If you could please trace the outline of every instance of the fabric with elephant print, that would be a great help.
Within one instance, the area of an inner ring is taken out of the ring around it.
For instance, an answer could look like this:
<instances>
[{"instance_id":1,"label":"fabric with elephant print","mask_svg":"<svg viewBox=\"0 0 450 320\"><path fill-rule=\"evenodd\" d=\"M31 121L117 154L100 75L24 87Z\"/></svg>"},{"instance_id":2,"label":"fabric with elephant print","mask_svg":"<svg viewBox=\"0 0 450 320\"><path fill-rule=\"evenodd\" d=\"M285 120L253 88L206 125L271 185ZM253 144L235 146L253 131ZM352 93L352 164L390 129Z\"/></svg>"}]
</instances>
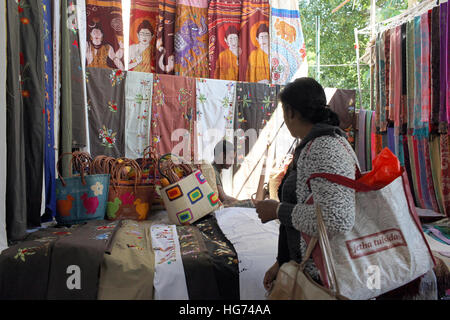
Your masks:
<instances>
[{"instance_id":1,"label":"fabric with elephant print","mask_svg":"<svg viewBox=\"0 0 450 320\"><path fill-rule=\"evenodd\" d=\"M156 58L155 53L156 36L158 13L158 0L137 0L131 2L130 21L129 61L128 70L151 73L155 73L156 69Z\"/></svg>"},{"instance_id":2,"label":"fabric with elephant print","mask_svg":"<svg viewBox=\"0 0 450 320\"><path fill-rule=\"evenodd\" d=\"M239 70L238 66L239 52L239 34L241 19L242 0L233 0L229 1L219 0L211 0L209 4L208 13L209 52L209 68L210 72L209 77L224 80L239 80Z\"/></svg>"},{"instance_id":3,"label":"fabric with elephant print","mask_svg":"<svg viewBox=\"0 0 450 320\"><path fill-rule=\"evenodd\" d=\"M291 81L294 77L298 77L298 71L306 61L306 52L304 39L301 24L297 1L289 0L273 0L271 3L272 6L271 11L270 57L271 77L273 84L286 84Z\"/></svg>"},{"instance_id":4,"label":"fabric with elephant print","mask_svg":"<svg viewBox=\"0 0 450 320\"><path fill-rule=\"evenodd\" d=\"M174 36L175 28L176 8L176 4L175 0L161 0L159 2L157 27L156 36L156 73L161 74L174 74L174 66L175 62L174 55Z\"/></svg>"},{"instance_id":5,"label":"fabric with elephant print","mask_svg":"<svg viewBox=\"0 0 450 320\"><path fill-rule=\"evenodd\" d=\"M191 161L194 151L194 133L195 129L194 124L196 120L196 79L178 76L174 76L155 74L154 77L152 107L152 117L151 124L152 144L155 148L156 152L161 155L168 153L173 153L185 158L186 160Z\"/></svg>"},{"instance_id":6,"label":"fabric with elephant print","mask_svg":"<svg viewBox=\"0 0 450 320\"><path fill-rule=\"evenodd\" d=\"M175 56L175 75L194 77L208 77L209 73L208 68L208 0L177 0L175 30L174 44Z\"/></svg>"},{"instance_id":7,"label":"fabric with elephant print","mask_svg":"<svg viewBox=\"0 0 450 320\"><path fill-rule=\"evenodd\" d=\"M90 154L94 157L101 155L111 156L117 158L125 156L125 82L126 72L114 69L92 68L87 68L86 73L86 80L88 104L88 108L90 143Z\"/></svg>"},{"instance_id":8,"label":"fabric with elephant print","mask_svg":"<svg viewBox=\"0 0 450 320\"><path fill-rule=\"evenodd\" d=\"M124 46L123 33L122 10L122 0L86 0L87 32L86 63L86 67L108 68L124 70Z\"/></svg>"},{"instance_id":9,"label":"fabric with elephant print","mask_svg":"<svg viewBox=\"0 0 450 320\"><path fill-rule=\"evenodd\" d=\"M209 215L188 226L176 226L180 244L182 260L185 274L187 287L189 295L189 299L205 300L218 299L239 300L240 293L239 284L238 256L232 244L225 236L221 230L214 216Z\"/></svg>"},{"instance_id":10,"label":"fabric with elephant print","mask_svg":"<svg viewBox=\"0 0 450 320\"><path fill-rule=\"evenodd\" d=\"M270 9L269 0L244 0L242 6L242 17L240 29L239 40L240 53L239 58L239 81L256 82L270 84L270 75L269 54L270 44L269 25Z\"/></svg>"}]
</instances>

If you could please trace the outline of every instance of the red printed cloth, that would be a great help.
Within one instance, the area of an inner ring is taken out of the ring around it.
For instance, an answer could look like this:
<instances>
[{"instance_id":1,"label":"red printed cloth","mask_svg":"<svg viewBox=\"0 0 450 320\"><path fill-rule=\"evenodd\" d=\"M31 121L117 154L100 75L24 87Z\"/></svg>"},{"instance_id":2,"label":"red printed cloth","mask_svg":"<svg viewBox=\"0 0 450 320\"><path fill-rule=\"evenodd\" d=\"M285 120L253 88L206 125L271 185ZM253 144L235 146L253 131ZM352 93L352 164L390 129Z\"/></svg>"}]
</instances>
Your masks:
<instances>
[{"instance_id":1,"label":"red printed cloth","mask_svg":"<svg viewBox=\"0 0 450 320\"><path fill-rule=\"evenodd\" d=\"M244 81L251 82L270 83L270 75L269 52L270 44L269 33L269 26L270 6L268 0L244 0L242 6L241 26L239 44L240 42L239 71L239 80Z\"/></svg>"},{"instance_id":2,"label":"red printed cloth","mask_svg":"<svg viewBox=\"0 0 450 320\"><path fill-rule=\"evenodd\" d=\"M209 5L208 12L209 53L209 77L212 78L226 80L239 80L239 75L238 59L239 53L239 35L241 19L242 0L233 0L229 1L223 0L211 0Z\"/></svg>"}]
</instances>

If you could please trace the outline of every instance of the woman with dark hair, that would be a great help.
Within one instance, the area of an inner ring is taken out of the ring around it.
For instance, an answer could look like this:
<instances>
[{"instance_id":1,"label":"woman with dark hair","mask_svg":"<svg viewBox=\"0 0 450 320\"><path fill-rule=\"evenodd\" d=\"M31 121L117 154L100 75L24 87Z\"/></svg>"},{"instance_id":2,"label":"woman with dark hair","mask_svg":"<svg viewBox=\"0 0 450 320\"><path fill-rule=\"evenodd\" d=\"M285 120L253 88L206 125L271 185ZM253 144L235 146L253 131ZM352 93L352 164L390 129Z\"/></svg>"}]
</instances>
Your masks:
<instances>
[{"instance_id":1,"label":"woman with dark hair","mask_svg":"<svg viewBox=\"0 0 450 320\"><path fill-rule=\"evenodd\" d=\"M265 273L264 284L266 291L270 289L280 267L283 263L293 260L300 263L306 251L306 243L301 236L301 232L311 236L318 236L316 214L314 204L305 204L312 192L314 202L319 204L322 211L323 218L330 239L336 234L348 232L353 228L355 216L355 190L335 184L321 178L311 179L309 188L306 182L313 173L328 173L342 175L354 180L357 161L355 153L345 137L345 133L339 128L339 117L326 105L326 98L324 90L318 82L311 78L299 78L287 85L281 92L279 96L282 103L285 122L292 136L301 140L295 151L295 156L279 188L278 194L280 202L273 200L256 201L255 206L262 223L278 218L280 222L280 227L277 262ZM305 270L316 281L320 283L319 272L312 259L307 262Z\"/></svg>"}]
</instances>

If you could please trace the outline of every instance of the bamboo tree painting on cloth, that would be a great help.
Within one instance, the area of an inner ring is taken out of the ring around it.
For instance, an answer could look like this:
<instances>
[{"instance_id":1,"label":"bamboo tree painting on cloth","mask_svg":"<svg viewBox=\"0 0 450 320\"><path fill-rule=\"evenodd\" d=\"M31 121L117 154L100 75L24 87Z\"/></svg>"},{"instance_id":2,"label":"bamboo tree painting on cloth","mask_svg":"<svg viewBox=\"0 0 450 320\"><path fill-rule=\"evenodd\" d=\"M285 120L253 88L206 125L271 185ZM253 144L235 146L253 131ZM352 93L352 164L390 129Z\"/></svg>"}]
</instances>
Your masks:
<instances>
[{"instance_id":1,"label":"bamboo tree painting on cloth","mask_svg":"<svg viewBox=\"0 0 450 320\"><path fill-rule=\"evenodd\" d=\"M244 0L242 4L241 27L239 37L239 45L240 49L239 56L239 81L270 83L270 74L269 55L270 43L269 26L270 6L268 0Z\"/></svg>"},{"instance_id":2,"label":"bamboo tree painting on cloth","mask_svg":"<svg viewBox=\"0 0 450 320\"><path fill-rule=\"evenodd\" d=\"M126 107L125 126L125 157L134 159L143 157L143 152L146 147L150 145L150 125L152 108L153 74L149 73L129 71L127 74L125 89L125 103Z\"/></svg>"},{"instance_id":3,"label":"bamboo tree painting on cloth","mask_svg":"<svg viewBox=\"0 0 450 320\"><path fill-rule=\"evenodd\" d=\"M7 122L6 133L7 158L6 195L5 207L7 238L14 241L22 239L26 236L27 224L27 201L24 201L27 193L26 185L25 156L24 114L25 112L22 98L23 96L21 78L21 65L25 62L21 59L20 36L20 22L18 6L14 1L7 1L7 27L8 31L7 44L7 58L8 62L6 88L6 117Z\"/></svg>"},{"instance_id":4,"label":"bamboo tree painting on cloth","mask_svg":"<svg viewBox=\"0 0 450 320\"><path fill-rule=\"evenodd\" d=\"M20 45L21 49L20 56L21 69L20 74L20 79L22 86L22 94L24 111L24 119L25 165L25 171L27 179L26 185L27 191L26 197L27 205L27 224L29 228L40 226L44 158L45 128L45 122L43 110L45 113L44 73L44 39L43 10L41 1L22 1L18 7L20 23Z\"/></svg>"},{"instance_id":5,"label":"bamboo tree painting on cloth","mask_svg":"<svg viewBox=\"0 0 450 320\"><path fill-rule=\"evenodd\" d=\"M157 28L156 35L156 73L161 74L174 74L175 59L174 44L175 23L176 13L176 0L159 0Z\"/></svg>"},{"instance_id":6,"label":"bamboo tree painting on cloth","mask_svg":"<svg viewBox=\"0 0 450 320\"><path fill-rule=\"evenodd\" d=\"M42 0L44 35L44 64L45 72L44 76L45 102L45 110L44 114L45 122L45 152L44 156L45 184L45 211L46 215L42 218L47 221L52 220L56 213L55 182L55 156L54 117L54 99L53 95L54 91L53 72L53 46L52 27L53 23L52 18L52 1L48 0Z\"/></svg>"},{"instance_id":7,"label":"bamboo tree painting on cloth","mask_svg":"<svg viewBox=\"0 0 450 320\"><path fill-rule=\"evenodd\" d=\"M232 81L211 79L196 79L197 119L197 142L198 140L197 150L202 153L196 157L200 160L206 160L212 163L214 160L214 147L222 139L233 141L234 117L236 86L236 82Z\"/></svg>"},{"instance_id":8,"label":"bamboo tree painting on cloth","mask_svg":"<svg viewBox=\"0 0 450 320\"><path fill-rule=\"evenodd\" d=\"M176 9L175 35L174 39L175 61L175 75L194 77L209 77L208 62L208 0L177 0Z\"/></svg>"},{"instance_id":9,"label":"bamboo tree painting on cloth","mask_svg":"<svg viewBox=\"0 0 450 320\"><path fill-rule=\"evenodd\" d=\"M243 0L213 0L209 1L208 14L209 52L209 77L212 78L226 80L239 80L239 71L238 62L240 49L239 48L239 36L241 21L241 12Z\"/></svg>"},{"instance_id":10,"label":"bamboo tree painting on cloth","mask_svg":"<svg viewBox=\"0 0 450 320\"><path fill-rule=\"evenodd\" d=\"M156 54L155 50L156 44L156 36L158 13L158 0L137 0L131 2L130 21L129 61L128 70L135 71L153 73L156 71Z\"/></svg>"},{"instance_id":11,"label":"bamboo tree painting on cloth","mask_svg":"<svg viewBox=\"0 0 450 320\"><path fill-rule=\"evenodd\" d=\"M194 150L194 136L196 116L196 83L194 78L190 78L178 76L155 74L153 86L152 113L151 128L152 140L151 142L158 154L174 153L182 157L188 161L192 161Z\"/></svg>"},{"instance_id":12,"label":"bamboo tree painting on cloth","mask_svg":"<svg viewBox=\"0 0 450 320\"><path fill-rule=\"evenodd\" d=\"M298 1L292 0L276 0L271 2L271 23L270 46L270 56L271 78L273 84L286 84L292 80L294 76L298 77L297 73L306 62L306 52L305 43L303 35L298 7Z\"/></svg>"},{"instance_id":13,"label":"bamboo tree painting on cloth","mask_svg":"<svg viewBox=\"0 0 450 320\"><path fill-rule=\"evenodd\" d=\"M86 61L86 66L90 67L119 69L124 70L124 43L123 34L122 11L122 4L121 0L86 0L87 32Z\"/></svg>"},{"instance_id":14,"label":"bamboo tree painting on cloth","mask_svg":"<svg viewBox=\"0 0 450 320\"><path fill-rule=\"evenodd\" d=\"M270 119L277 106L277 95L280 90L280 86L276 85L268 85L257 83L246 83L238 82L236 89L236 99L234 123L235 136L236 138L235 149L237 154L236 163L242 163L247 155L250 151L255 143L258 136L267 123Z\"/></svg>"},{"instance_id":15,"label":"bamboo tree painting on cloth","mask_svg":"<svg viewBox=\"0 0 450 320\"><path fill-rule=\"evenodd\" d=\"M121 70L114 69L92 68L86 68L86 83L87 89L90 143L90 152L93 157L100 155L105 155L118 158L125 156L125 83L126 73Z\"/></svg>"},{"instance_id":16,"label":"bamboo tree painting on cloth","mask_svg":"<svg viewBox=\"0 0 450 320\"><path fill-rule=\"evenodd\" d=\"M85 102L84 79L81 60L79 28L77 16L77 0L65 0L67 3L67 23L70 58L71 78L70 84L71 88L72 112L72 148L81 148L86 147L87 143L86 118Z\"/></svg>"}]
</instances>

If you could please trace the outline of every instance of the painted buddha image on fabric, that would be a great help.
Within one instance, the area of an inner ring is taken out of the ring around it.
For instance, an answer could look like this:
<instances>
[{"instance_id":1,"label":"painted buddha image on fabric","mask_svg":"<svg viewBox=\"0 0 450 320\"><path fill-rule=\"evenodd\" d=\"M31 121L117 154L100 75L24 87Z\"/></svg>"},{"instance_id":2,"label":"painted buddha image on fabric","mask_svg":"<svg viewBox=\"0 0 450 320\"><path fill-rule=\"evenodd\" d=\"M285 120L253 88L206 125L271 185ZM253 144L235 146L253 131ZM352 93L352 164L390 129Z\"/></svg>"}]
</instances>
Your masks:
<instances>
[{"instance_id":1,"label":"painted buddha image on fabric","mask_svg":"<svg viewBox=\"0 0 450 320\"><path fill-rule=\"evenodd\" d=\"M153 47L151 44L155 34L152 26L148 20L143 20L139 25L137 29L137 35L138 43L130 45L129 62L129 69L133 71L148 72L154 72L154 68L152 65L152 58L154 55L153 51Z\"/></svg>"},{"instance_id":2,"label":"painted buddha image on fabric","mask_svg":"<svg viewBox=\"0 0 450 320\"><path fill-rule=\"evenodd\" d=\"M215 74L215 78L219 79L228 80L238 80L238 72L239 40L239 35L238 28L234 25L228 25L224 34L223 39L220 43L226 49L220 52L216 65Z\"/></svg>"},{"instance_id":3,"label":"painted buddha image on fabric","mask_svg":"<svg viewBox=\"0 0 450 320\"><path fill-rule=\"evenodd\" d=\"M251 52L248 58L248 64L246 76L246 79L251 82L257 82L269 84L270 78L269 53L269 28L267 24L263 23L259 23L252 26L251 35L251 42L255 45L256 49ZM254 31L256 28L256 32Z\"/></svg>"},{"instance_id":4,"label":"painted buddha image on fabric","mask_svg":"<svg viewBox=\"0 0 450 320\"><path fill-rule=\"evenodd\" d=\"M119 36L118 38L119 48L116 52L111 45L105 41L104 37L105 33L103 27L99 22L93 25L89 25L88 38L86 53L86 61L88 67L107 68L114 68L124 70L123 57L123 41L119 41Z\"/></svg>"}]
</instances>

